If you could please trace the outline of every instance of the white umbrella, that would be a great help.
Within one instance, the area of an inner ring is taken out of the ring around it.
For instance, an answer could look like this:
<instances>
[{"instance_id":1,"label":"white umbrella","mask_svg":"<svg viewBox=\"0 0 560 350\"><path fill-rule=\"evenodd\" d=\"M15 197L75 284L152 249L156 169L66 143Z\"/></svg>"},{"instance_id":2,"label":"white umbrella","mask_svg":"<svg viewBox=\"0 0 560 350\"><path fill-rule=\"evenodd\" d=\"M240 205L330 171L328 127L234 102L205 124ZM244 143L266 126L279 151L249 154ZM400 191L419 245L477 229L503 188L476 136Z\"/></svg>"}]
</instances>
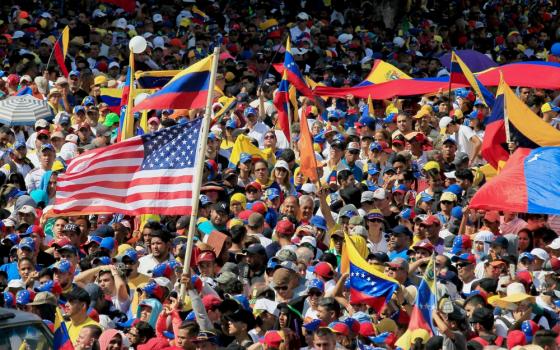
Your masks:
<instances>
[{"instance_id":1,"label":"white umbrella","mask_svg":"<svg viewBox=\"0 0 560 350\"><path fill-rule=\"evenodd\" d=\"M34 125L37 120L42 119L50 120L53 116L50 108L47 102L43 100L41 100L29 95L24 95L22 96L11 96L3 100L0 100L0 123L8 126L23 125Z\"/></svg>"}]
</instances>

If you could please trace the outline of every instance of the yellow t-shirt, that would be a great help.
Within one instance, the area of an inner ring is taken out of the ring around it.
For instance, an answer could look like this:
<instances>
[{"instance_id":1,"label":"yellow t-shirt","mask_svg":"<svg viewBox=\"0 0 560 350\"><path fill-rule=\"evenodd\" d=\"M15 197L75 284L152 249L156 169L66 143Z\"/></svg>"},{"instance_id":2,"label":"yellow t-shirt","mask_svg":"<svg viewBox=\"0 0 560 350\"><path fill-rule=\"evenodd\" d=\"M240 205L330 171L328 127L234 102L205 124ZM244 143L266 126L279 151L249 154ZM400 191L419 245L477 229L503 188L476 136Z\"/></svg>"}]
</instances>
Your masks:
<instances>
[{"instance_id":1,"label":"yellow t-shirt","mask_svg":"<svg viewBox=\"0 0 560 350\"><path fill-rule=\"evenodd\" d=\"M73 324L72 321L67 321L65 322L71 342L75 345L76 345L77 339L82 328L89 325L93 325L100 326L98 322L95 321L88 317L83 323L76 325Z\"/></svg>"},{"instance_id":2,"label":"yellow t-shirt","mask_svg":"<svg viewBox=\"0 0 560 350\"><path fill-rule=\"evenodd\" d=\"M139 274L139 275L133 278L129 278L128 281L128 285L130 289L130 293L133 295L131 303L130 308L132 311L133 315L137 314L136 313L137 308L140 301L139 298L139 293L135 290L138 288L148 283L150 279L151 278L143 274Z\"/></svg>"}]
</instances>

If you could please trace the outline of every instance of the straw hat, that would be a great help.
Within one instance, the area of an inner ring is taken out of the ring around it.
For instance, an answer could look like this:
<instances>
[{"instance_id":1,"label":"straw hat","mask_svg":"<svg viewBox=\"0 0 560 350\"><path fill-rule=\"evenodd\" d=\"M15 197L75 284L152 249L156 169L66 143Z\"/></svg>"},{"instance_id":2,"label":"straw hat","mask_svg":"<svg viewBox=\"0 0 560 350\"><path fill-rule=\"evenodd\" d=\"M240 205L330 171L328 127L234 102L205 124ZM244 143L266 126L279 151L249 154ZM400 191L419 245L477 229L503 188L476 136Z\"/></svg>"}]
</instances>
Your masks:
<instances>
[{"instance_id":1,"label":"straw hat","mask_svg":"<svg viewBox=\"0 0 560 350\"><path fill-rule=\"evenodd\" d=\"M527 300L532 303L535 303L535 297L530 295L526 293L525 288L522 283L516 282L507 286L506 292L506 296L498 299L494 302L494 306L497 306L503 308L514 309L518 306L514 305L521 302Z\"/></svg>"}]
</instances>

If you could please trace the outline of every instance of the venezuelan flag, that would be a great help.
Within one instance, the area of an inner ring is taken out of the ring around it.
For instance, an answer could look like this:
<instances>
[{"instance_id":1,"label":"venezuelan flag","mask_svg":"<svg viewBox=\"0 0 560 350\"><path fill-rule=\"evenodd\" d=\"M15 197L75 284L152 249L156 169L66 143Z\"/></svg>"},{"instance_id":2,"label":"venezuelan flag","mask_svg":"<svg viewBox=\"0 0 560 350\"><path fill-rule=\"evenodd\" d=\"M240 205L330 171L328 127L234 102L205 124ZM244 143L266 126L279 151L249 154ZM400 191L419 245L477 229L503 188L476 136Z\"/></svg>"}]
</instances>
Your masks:
<instances>
[{"instance_id":1,"label":"venezuelan flag","mask_svg":"<svg viewBox=\"0 0 560 350\"><path fill-rule=\"evenodd\" d=\"M57 308L56 311L54 326L54 350L73 350L74 348L69 336L67 328L64 322L59 308Z\"/></svg>"},{"instance_id":2,"label":"venezuelan flag","mask_svg":"<svg viewBox=\"0 0 560 350\"><path fill-rule=\"evenodd\" d=\"M489 181L479 189L470 202L469 207L476 209L495 210L556 215L560 215L560 201L558 201L558 193L560 193L560 154L560 147L541 147L536 149L518 148L512 155L500 173Z\"/></svg>"},{"instance_id":3,"label":"venezuelan flag","mask_svg":"<svg viewBox=\"0 0 560 350\"><path fill-rule=\"evenodd\" d=\"M100 97L102 102L107 104L110 111L115 113L119 113L121 100L122 99L123 89L115 88L100 88Z\"/></svg>"},{"instance_id":4,"label":"venezuelan flag","mask_svg":"<svg viewBox=\"0 0 560 350\"><path fill-rule=\"evenodd\" d=\"M368 264L365 260L359 253L348 235L345 235L345 243L350 265L350 301L353 303L364 303L369 305L374 308L377 312L381 311L384 305L389 302L393 294L395 293L399 286L398 282L378 270L372 265Z\"/></svg>"},{"instance_id":5,"label":"venezuelan flag","mask_svg":"<svg viewBox=\"0 0 560 350\"><path fill-rule=\"evenodd\" d=\"M70 29L67 25L63 30L60 36L57 40L54 45L54 55L62 73L63 73L65 77L68 77L69 73L68 69L65 62L66 57L69 45Z\"/></svg>"},{"instance_id":6,"label":"venezuelan flag","mask_svg":"<svg viewBox=\"0 0 560 350\"><path fill-rule=\"evenodd\" d=\"M314 98L311 90L307 84L305 79L301 73L297 65L291 52L291 47L290 38L288 37L286 44L286 48L283 67L283 71L287 71L287 77L290 83L294 85L298 91L304 95L312 99Z\"/></svg>"},{"instance_id":7,"label":"venezuelan flag","mask_svg":"<svg viewBox=\"0 0 560 350\"><path fill-rule=\"evenodd\" d=\"M225 113L229 111L236 105L237 101L236 97L229 97L225 96L221 98L222 106L222 108L216 112L212 120L212 125L221 120Z\"/></svg>"},{"instance_id":8,"label":"venezuelan flag","mask_svg":"<svg viewBox=\"0 0 560 350\"><path fill-rule=\"evenodd\" d=\"M494 102L494 98L492 94L473 74L468 67L455 52L452 52L450 72L450 84L456 83L461 84L469 85L472 87L476 94L487 107L493 107Z\"/></svg>"},{"instance_id":9,"label":"venezuelan flag","mask_svg":"<svg viewBox=\"0 0 560 350\"><path fill-rule=\"evenodd\" d=\"M376 59L372 68L370 72L367 76L364 81L355 86L367 86L373 84L378 84L386 82L393 80L402 79L412 79L411 77L402 71L391 64L386 62L382 60Z\"/></svg>"},{"instance_id":10,"label":"venezuelan flag","mask_svg":"<svg viewBox=\"0 0 560 350\"><path fill-rule=\"evenodd\" d=\"M210 72L214 55L212 54L206 58L192 65L178 74L167 84L163 88L144 100L139 105L134 107L133 111L138 111L146 109L191 109L204 107L209 92Z\"/></svg>"},{"instance_id":11,"label":"venezuelan flag","mask_svg":"<svg viewBox=\"0 0 560 350\"><path fill-rule=\"evenodd\" d=\"M175 76L181 72L180 70L166 70L164 71L135 72L135 78L138 86L143 88L150 89L160 88L164 86Z\"/></svg>"},{"instance_id":12,"label":"venezuelan flag","mask_svg":"<svg viewBox=\"0 0 560 350\"><path fill-rule=\"evenodd\" d=\"M290 108L289 90L290 88L288 80L288 74L285 69L282 79L276 92L274 96L273 102L277 110L278 114L278 124L280 128L283 132L289 142L291 141L290 134L290 125L288 109Z\"/></svg>"},{"instance_id":13,"label":"venezuelan flag","mask_svg":"<svg viewBox=\"0 0 560 350\"><path fill-rule=\"evenodd\" d=\"M436 306L436 288L434 272L435 257L433 257L426 268L425 273L418 288L416 300L411 313L409 325L407 330L397 341L395 345L404 350L409 349L411 344L411 336L413 331L417 329L426 329L431 335L435 334L432 317L432 311Z\"/></svg>"},{"instance_id":14,"label":"venezuelan flag","mask_svg":"<svg viewBox=\"0 0 560 350\"><path fill-rule=\"evenodd\" d=\"M209 17L208 15L207 15L196 6L193 6L191 13L193 16L193 17L192 21L195 23L202 24L208 22L210 18Z\"/></svg>"}]
</instances>

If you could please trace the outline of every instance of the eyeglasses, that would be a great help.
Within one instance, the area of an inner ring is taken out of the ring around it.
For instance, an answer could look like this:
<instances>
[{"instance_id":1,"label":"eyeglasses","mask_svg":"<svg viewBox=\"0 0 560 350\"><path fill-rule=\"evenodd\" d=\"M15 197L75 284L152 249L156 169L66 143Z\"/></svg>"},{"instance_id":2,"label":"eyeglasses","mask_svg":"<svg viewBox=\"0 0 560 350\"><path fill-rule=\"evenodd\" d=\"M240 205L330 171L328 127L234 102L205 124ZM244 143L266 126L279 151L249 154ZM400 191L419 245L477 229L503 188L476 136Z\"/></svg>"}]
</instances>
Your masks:
<instances>
[{"instance_id":1,"label":"eyeglasses","mask_svg":"<svg viewBox=\"0 0 560 350\"><path fill-rule=\"evenodd\" d=\"M263 138L266 139L274 139L277 137L274 135L267 135Z\"/></svg>"},{"instance_id":2,"label":"eyeglasses","mask_svg":"<svg viewBox=\"0 0 560 350\"><path fill-rule=\"evenodd\" d=\"M274 289L277 291L286 291L288 290L288 286L276 286Z\"/></svg>"}]
</instances>

